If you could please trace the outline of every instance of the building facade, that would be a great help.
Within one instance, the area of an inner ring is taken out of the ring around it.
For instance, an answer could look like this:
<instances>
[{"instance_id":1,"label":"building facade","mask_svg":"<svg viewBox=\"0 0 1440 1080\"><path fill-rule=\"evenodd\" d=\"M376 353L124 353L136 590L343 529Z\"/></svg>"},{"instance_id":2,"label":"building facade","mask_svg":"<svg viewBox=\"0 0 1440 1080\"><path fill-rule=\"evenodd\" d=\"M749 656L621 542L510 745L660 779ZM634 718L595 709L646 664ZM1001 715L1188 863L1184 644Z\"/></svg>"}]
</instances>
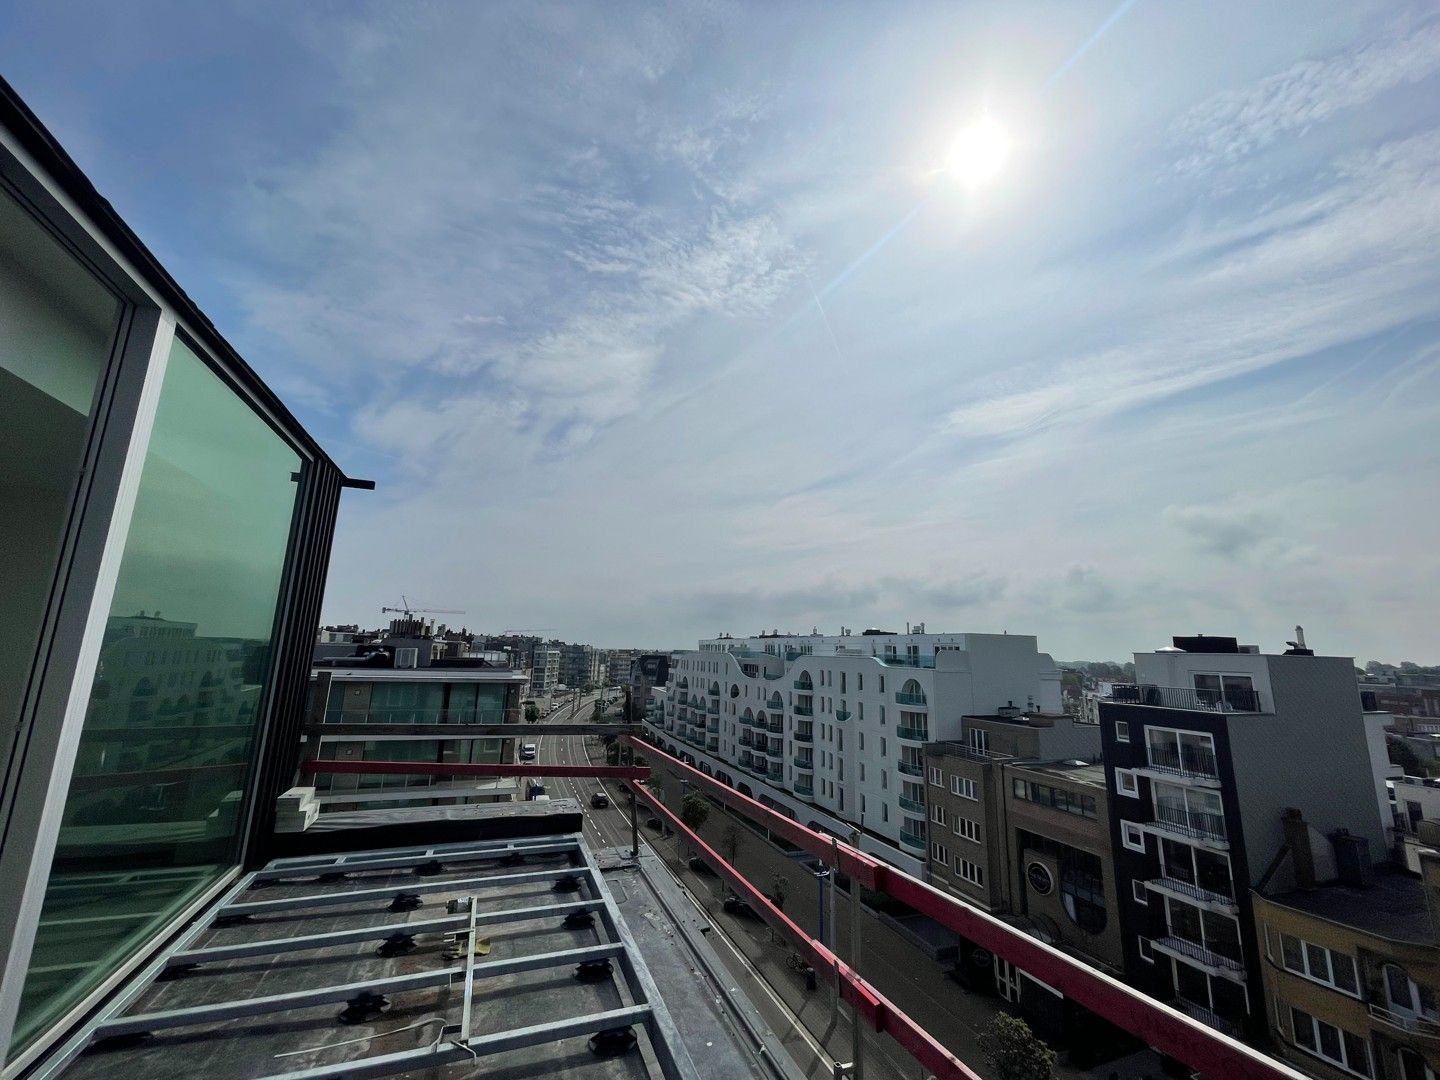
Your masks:
<instances>
[{"instance_id":1,"label":"building facade","mask_svg":"<svg viewBox=\"0 0 1440 1080\"><path fill-rule=\"evenodd\" d=\"M189 917L265 853L278 795L292 784L299 747L300 710L276 707L303 697L340 490L350 482L190 300L6 83L0 80L0 430L0 549L6 557L0 584L0 715L6 734L0 792L0 1043L12 1071L35 1059L105 992L108 981L142 964Z\"/></svg>"},{"instance_id":2,"label":"building facade","mask_svg":"<svg viewBox=\"0 0 1440 1080\"><path fill-rule=\"evenodd\" d=\"M1308 1073L1327 1080L1344 1080L1357 1076L1382 1080L1431 1080L1440 1073L1440 890L1440 854L1429 848L1421 854L1421 873L1416 876L1387 866L1375 871L1348 858L1343 848L1326 854L1322 848L1306 855L1311 865L1329 864L1340 876L1328 881L1305 881L1302 888L1257 891L1254 901L1255 932L1264 952L1264 991L1273 1051Z\"/></svg>"},{"instance_id":3,"label":"building facade","mask_svg":"<svg viewBox=\"0 0 1440 1080\"><path fill-rule=\"evenodd\" d=\"M1371 753L1351 658L1316 656L1301 648L1275 656L1225 638L1176 638L1173 648L1135 655L1137 685L1118 688L1100 710L1127 976L1151 994L1228 1033L1259 1037L1267 1030L1261 983L1263 959L1254 931L1251 892L1286 845L1286 812L1296 811L1324 834L1346 829L1378 853L1386 847Z\"/></svg>"},{"instance_id":4,"label":"building facade","mask_svg":"<svg viewBox=\"0 0 1440 1080\"><path fill-rule=\"evenodd\" d=\"M537 645L530 652L529 692L536 696L543 696L552 693L562 684L560 676L562 652L558 646L544 645Z\"/></svg>"},{"instance_id":5,"label":"building facade","mask_svg":"<svg viewBox=\"0 0 1440 1080\"><path fill-rule=\"evenodd\" d=\"M1038 652L1034 636L1012 635L866 633L861 635L711 639L671 658L669 683L659 698L660 715L652 722L652 732L664 745L741 790L754 793L794 817L837 832L860 828L862 847L922 874L927 863L928 835L924 805L925 744L962 736L962 716L1003 710L1060 712L1059 673L1049 655Z\"/></svg>"}]
</instances>

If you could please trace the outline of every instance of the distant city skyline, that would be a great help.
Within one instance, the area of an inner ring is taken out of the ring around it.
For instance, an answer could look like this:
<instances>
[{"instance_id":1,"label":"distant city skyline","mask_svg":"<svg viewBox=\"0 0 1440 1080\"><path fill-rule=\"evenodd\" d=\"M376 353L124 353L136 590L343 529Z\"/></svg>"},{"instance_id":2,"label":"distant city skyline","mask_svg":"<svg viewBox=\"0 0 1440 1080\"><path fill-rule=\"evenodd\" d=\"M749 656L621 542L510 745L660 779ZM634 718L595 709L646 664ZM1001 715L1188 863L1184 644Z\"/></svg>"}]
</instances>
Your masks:
<instances>
[{"instance_id":1,"label":"distant city skyline","mask_svg":"<svg viewBox=\"0 0 1440 1080\"><path fill-rule=\"evenodd\" d=\"M0 15L0 68L171 272L345 468L380 485L344 497L324 618L371 625L401 593L465 613L465 625L560 627L551 636L609 647L685 647L720 632L882 627L1034 634L1054 657L1123 661L1180 633L1231 635L1273 651L1302 623L1318 653L1433 664L1440 411L1440 19L1427 4L1171 5L1139 3L628 7L313 5L94 8L26 1ZM944 168L955 136L981 118L1005 133L1004 147L971 139L967 169Z\"/></svg>"}]
</instances>

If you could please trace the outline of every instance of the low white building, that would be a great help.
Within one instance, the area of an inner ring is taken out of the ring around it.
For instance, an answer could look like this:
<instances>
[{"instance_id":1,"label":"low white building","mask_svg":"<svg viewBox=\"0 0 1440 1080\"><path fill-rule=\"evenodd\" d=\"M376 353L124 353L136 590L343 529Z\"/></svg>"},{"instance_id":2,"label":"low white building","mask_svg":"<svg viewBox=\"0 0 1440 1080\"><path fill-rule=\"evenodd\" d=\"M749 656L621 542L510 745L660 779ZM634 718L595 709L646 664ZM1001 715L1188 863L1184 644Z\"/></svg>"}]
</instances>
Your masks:
<instances>
[{"instance_id":1,"label":"low white building","mask_svg":"<svg viewBox=\"0 0 1440 1080\"><path fill-rule=\"evenodd\" d=\"M666 689L657 693L648 723L663 747L803 822L847 834L851 825L861 827L863 847L908 869L924 869L926 829L923 805L906 795L906 786L924 782L923 747L929 741L962 739L962 716L1061 711L1060 672L1050 656L1039 652L1034 635L866 633L862 635L719 638L700 641L698 649L674 654Z\"/></svg>"}]
</instances>

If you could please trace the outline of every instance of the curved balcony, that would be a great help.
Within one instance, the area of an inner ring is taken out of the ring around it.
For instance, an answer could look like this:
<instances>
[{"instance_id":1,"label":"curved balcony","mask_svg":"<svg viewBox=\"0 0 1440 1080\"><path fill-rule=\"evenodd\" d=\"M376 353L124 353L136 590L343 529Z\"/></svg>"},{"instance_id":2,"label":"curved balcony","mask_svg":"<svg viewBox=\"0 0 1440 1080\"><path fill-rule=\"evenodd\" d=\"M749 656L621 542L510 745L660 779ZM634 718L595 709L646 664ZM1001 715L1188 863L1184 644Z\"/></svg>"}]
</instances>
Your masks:
<instances>
[{"instance_id":1,"label":"curved balcony","mask_svg":"<svg viewBox=\"0 0 1440 1080\"><path fill-rule=\"evenodd\" d=\"M813 683L808 679L798 679L793 681L793 689L800 692L808 694L813 692Z\"/></svg>"},{"instance_id":2,"label":"curved balcony","mask_svg":"<svg viewBox=\"0 0 1440 1080\"><path fill-rule=\"evenodd\" d=\"M784 776L783 764L779 764L771 763L765 775L767 779L773 782L783 782Z\"/></svg>"},{"instance_id":3,"label":"curved balcony","mask_svg":"<svg viewBox=\"0 0 1440 1080\"><path fill-rule=\"evenodd\" d=\"M917 777L923 777L924 770L922 765L904 761L898 763L897 768L901 773Z\"/></svg>"},{"instance_id":4,"label":"curved balcony","mask_svg":"<svg viewBox=\"0 0 1440 1080\"><path fill-rule=\"evenodd\" d=\"M768 758L783 760L784 755L783 743L776 743L772 742L763 750Z\"/></svg>"},{"instance_id":5,"label":"curved balcony","mask_svg":"<svg viewBox=\"0 0 1440 1080\"><path fill-rule=\"evenodd\" d=\"M767 731L772 734L783 734L784 730L784 725L783 718L777 718L769 721L767 725Z\"/></svg>"},{"instance_id":6,"label":"curved balcony","mask_svg":"<svg viewBox=\"0 0 1440 1080\"><path fill-rule=\"evenodd\" d=\"M909 741L923 743L929 741L927 728L897 726L896 730L896 734L899 739Z\"/></svg>"},{"instance_id":7,"label":"curved balcony","mask_svg":"<svg viewBox=\"0 0 1440 1080\"><path fill-rule=\"evenodd\" d=\"M899 806L903 809L918 815L924 816L925 812L925 807L924 803L902 795L898 797Z\"/></svg>"},{"instance_id":8,"label":"curved balcony","mask_svg":"<svg viewBox=\"0 0 1440 1080\"><path fill-rule=\"evenodd\" d=\"M902 830L899 835L901 845L916 851L923 853L926 849L926 840L924 835L907 832Z\"/></svg>"},{"instance_id":9,"label":"curved balcony","mask_svg":"<svg viewBox=\"0 0 1440 1080\"><path fill-rule=\"evenodd\" d=\"M853 714L848 710L840 709L842 710L836 710L834 714L835 718L838 722L844 722L849 720Z\"/></svg>"},{"instance_id":10,"label":"curved balcony","mask_svg":"<svg viewBox=\"0 0 1440 1080\"><path fill-rule=\"evenodd\" d=\"M813 772L814 768L814 764L813 759L803 759L795 756L792 760L795 769Z\"/></svg>"},{"instance_id":11,"label":"curved balcony","mask_svg":"<svg viewBox=\"0 0 1440 1080\"><path fill-rule=\"evenodd\" d=\"M809 783L797 781L793 785L791 789L796 796L803 799L813 799L814 793L813 783Z\"/></svg>"},{"instance_id":12,"label":"curved balcony","mask_svg":"<svg viewBox=\"0 0 1440 1080\"><path fill-rule=\"evenodd\" d=\"M897 704L913 708L929 709L926 697L922 694L910 694L898 691L895 693L895 699Z\"/></svg>"},{"instance_id":13,"label":"curved balcony","mask_svg":"<svg viewBox=\"0 0 1440 1080\"><path fill-rule=\"evenodd\" d=\"M784 702L777 697L766 704L766 711L774 713L783 713L784 709Z\"/></svg>"},{"instance_id":14,"label":"curved balcony","mask_svg":"<svg viewBox=\"0 0 1440 1080\"><path fill-rule=\"evenodd\" d=\"M793 740L800 743L813 744L813 734L810 732L802 732L797 730L792 735Z\"/></svg>"},{"instance_id":15,"label":"curved balcony","mask_svg":"<svg viewBox=\"0 0 1440 1080\"><path fill-rule=\"evenodd\" d=\"M739 745L746 748L753 748L755 744L755 738L754 733L748 730L740 731L739 740Z\"/></svg>"},{"instance_id":16,"label":"curved balcony","mask_svg":"<svg viewBox=\"0 0 1440 1080\"><path fill-rule=\"evenodd\" d=\"M813 717L814 710L812 706L796 704L792 710L796 716L807 717Z\"/></svg>"},{"instance_id":17,"label":"curved balcony","mask_svg":"<svg viewBox=\"0 0 1440 1080\"><path fill-rule=\"evenodd\" d=\"M706 738L706 748L708 752L714 753L718 752L720 748L718 736Z\"/></svg>"}]
</instances>

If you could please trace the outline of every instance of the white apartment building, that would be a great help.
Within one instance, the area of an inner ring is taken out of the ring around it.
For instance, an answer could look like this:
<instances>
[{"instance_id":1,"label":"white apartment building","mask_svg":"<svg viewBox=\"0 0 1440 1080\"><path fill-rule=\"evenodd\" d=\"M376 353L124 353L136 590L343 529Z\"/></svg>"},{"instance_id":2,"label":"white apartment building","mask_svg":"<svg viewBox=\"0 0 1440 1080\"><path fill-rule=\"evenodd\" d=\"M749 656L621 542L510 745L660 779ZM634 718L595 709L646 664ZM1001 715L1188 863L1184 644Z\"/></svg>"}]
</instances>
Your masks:
<instances>
[{"instance_id":1,"label":"white apartment building","mask_svg":"<svg viewBox=\"0 0 1440 1080\"><path fill-rule=\"evenodd\" d=\"M804 822L847 836L851 825L862 829L862 847L910 871L923 873L927 843L923 804L925 742L962 739L962 716L1061 711L1060 673L1050 655L1038 652L1034 635L897 633L867 632L863 634L718 638L701 641L697 650L673 654L667 686L654 694L647 722L660 745L714 776Z\"/></svg>"}]
</instances>

